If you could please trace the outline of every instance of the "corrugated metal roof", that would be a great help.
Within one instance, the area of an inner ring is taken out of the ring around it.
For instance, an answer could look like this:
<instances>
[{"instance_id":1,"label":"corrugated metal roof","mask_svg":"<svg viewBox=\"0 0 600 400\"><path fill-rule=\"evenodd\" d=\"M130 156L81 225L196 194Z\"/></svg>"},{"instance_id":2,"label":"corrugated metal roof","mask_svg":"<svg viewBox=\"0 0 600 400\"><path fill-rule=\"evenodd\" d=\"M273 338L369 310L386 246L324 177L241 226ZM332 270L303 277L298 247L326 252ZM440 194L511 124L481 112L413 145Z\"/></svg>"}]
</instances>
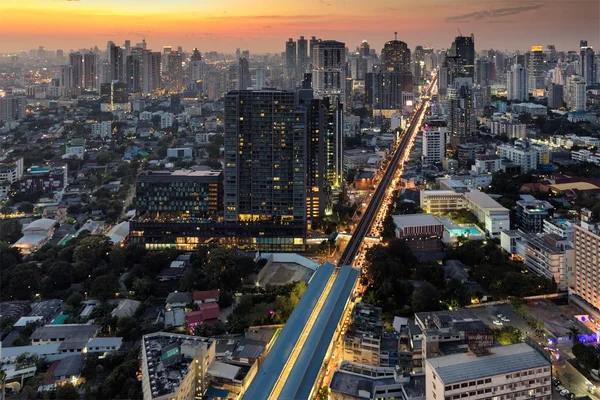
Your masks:
<instances>
[{"instance_id":1,"label":"corrugated metal roof","mask_svg":"<svg viewBox=\"0 0 600 400\"><path fill-rule=\"evenodd\" d=\"M319 371L322 366L325 355L331 343L332 339L352 290L355 282L359 275L359 271L349 266L341 268L325 302L321 312L317 318L311 331L278 398L282 400L308 399Z\"/></svg>"},{"instance_id":2,"label":"corrugated metal roof","mask_svg":"<svg viewBox=\"0 0 600 400\"><path fill-rule=\"evenodd\" d=\"M257 399L266 398L273 389L280 375L283 368L299 338L303 328L306 324L313 309L335 269L335 265L331 263L326 263L319 268L313 276L305 292L281 332L279 336L253 380L244 395L243 399Z\"/></svg>"}]
</instances>

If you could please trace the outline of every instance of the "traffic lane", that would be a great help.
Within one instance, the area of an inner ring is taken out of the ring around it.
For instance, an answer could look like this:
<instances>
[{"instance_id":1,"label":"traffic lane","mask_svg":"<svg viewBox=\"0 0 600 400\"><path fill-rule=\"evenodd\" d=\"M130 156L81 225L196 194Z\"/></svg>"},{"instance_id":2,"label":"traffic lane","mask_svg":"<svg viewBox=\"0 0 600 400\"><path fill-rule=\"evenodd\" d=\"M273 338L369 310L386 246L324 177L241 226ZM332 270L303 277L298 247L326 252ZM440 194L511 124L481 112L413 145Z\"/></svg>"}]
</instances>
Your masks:
<instances>
[{"instance_id":1,"label":"traffic lane","mask_svg":"<svg viewBox=\"0 0 600 400\"><path fill-rule=\"evenodd\" d=\"M563 386L572 393L579 397L589 395L590 397L594 397L588 392L587 379L575 368L568 362L561 362L563 363L553 365L553 375L561 381L561 385Z\"/></svg>"}]
</instances>

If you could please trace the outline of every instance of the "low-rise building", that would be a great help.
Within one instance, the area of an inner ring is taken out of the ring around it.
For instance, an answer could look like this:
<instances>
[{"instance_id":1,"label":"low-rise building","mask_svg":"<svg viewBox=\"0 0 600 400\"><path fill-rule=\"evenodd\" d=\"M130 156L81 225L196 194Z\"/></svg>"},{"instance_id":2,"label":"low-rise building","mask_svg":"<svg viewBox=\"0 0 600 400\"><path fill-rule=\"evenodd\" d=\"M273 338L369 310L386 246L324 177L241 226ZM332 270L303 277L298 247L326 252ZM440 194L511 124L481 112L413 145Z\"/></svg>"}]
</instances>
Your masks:
<instances>
[{"instance_id":1,"label":"low-rise building","mask_svg":"<svg viewBox=\"0 0 600 400\"><path fill-rule=\"evenodd\" d=\"M498 172L502 169L502 162L501 158L496 155L480 154L476 156L474 165L471 167L471 171L477 175L484 174L490 174Z\"/></svg>"},{"instance_id":2,"label":"low-rise building","mask_svg":"<svg viewBox=\"0 0 600 400\"><path fill-rule=\"evenodd\" d=\"M329 397L330 400L360 400L391 399L414 400L425 400L425 380L424 375L412 375L399 373L395 373L390 376L373 376L355 372L342 365L342 369L336 370L333 374L329 387L330 392Z\"/></svg>"},{"instance_id":3,"label":"low-rise building","mask_svg":"<svg viewBox=\"0 0 600 400\"><path fill-rule=\"evenodd\" d=\"M450 399L467 398L476 400L495 398L529 399L533 398L548 399L552 398L551 369L551 360L541 352L525 343L490 348L488 353L481 354L465 353L431 359L426 359L426 399Z\"/></svg>"},{"instance_id":4,"label":"low-rise building","mask_svg":"<svg viewBox=\"0 0 600 400\"><path fill-rule=\"evenodd\" d=\"M395 225L395 232L396 238L405 240L412 251L437 251L441 250L441 240L443 236L444 226L437 218L429 214L411 214L407 215L397 215L391 216Z\"/></svg>"},{"instance_id":5,"label":"low-rise building","mask_svg":"<svg viewBox=\"0 0 600 400\"><path fill-rule=\"evenodd\" d=\"M543 231L544 222L543 221L552 215L553 206L549 202L535 199L532 195L521 195L521 200L516 202L516 222L519 229L525 232L534 233L539 233Z\"/></svg>"},{"instance_id":6,"label":"low-rise building","mask_svg":"<svg viewBox=\"0 0 600 400\"><path fill-rule=\"evenodd\" d=\"M7 181L11 184L17 181L23 176L24 170L23 157L13 158L8 157L0 160L0 182Z\"/></svg>"},{"instance_id":7,"label":"low-rise building","mask_svg":"<svg viewBox=\"0 0 600 400\"><path fill-rule=\"evenodd\" d=\"M20 182L20 192L31 192L54 193L59 192L65 188L68 184L67 165L44 167L33 166L27 169Z\"/></svg>"},{"instance_id":8,"label":"low-rise building","mask_svg":"<svg viewBox=\"0 0 600 400\"><path fill-rule=\"evenodd\" d=\"M75 138L77 139L72 139L70 143L66 147L66 151L63 158L72 158L83 159L85 152L85 146L86 140L81 138Z\"/></svg>"},{"instance_id":9,"label":"low-rise building","mask_svg":"<svg viewBox=\"0 0 600 400\"><path fill-rule=\"evenodd\" d=\"M84 339L88 340L96 336L102 327L96 325L78 324L63 324L61 325L47 325L36 329L31 336L30 339L32 345L37 345L55 342L62 342L69 339Z\"/></svg>"}]
</instances>

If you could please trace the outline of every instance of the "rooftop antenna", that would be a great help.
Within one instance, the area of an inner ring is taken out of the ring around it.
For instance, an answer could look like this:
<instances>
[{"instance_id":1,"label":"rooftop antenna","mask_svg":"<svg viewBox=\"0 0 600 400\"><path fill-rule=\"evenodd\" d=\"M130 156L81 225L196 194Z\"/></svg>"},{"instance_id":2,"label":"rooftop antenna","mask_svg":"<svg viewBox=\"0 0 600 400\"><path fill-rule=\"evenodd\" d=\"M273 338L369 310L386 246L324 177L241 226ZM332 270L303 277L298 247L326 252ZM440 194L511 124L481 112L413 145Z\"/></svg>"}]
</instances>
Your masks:
<instances>
[{"instance_id":1,"label":"rooftop antenna","mask_svg":"<svg viewBox=\"0 0 600 400\"><path fill-rule=\"evenodd\" d=\"M394 32L395 38L396 41L397 39L397 33L399 32Z\"/></svg>"}]
</instances>

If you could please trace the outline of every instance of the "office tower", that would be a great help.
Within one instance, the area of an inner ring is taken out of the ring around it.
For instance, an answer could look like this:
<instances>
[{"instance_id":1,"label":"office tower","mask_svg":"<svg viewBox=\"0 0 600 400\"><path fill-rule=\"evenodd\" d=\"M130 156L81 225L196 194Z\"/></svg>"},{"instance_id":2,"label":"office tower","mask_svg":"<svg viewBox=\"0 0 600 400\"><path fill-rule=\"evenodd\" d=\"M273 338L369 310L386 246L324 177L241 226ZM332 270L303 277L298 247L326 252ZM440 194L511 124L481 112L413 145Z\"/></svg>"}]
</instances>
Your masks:
<instances>
[{"instance_id":1,"label":"office tower","mask_svg":"<svg viewBox=\"0 0 600 400\"><path fill-rule=\"evenodd\" d=\"M234 91L227 94L225 100L225 123L224 218L226 222L247 222L266 227L263 238L264 242L287 244L292 249L294 242L279 241L277 225L297 226L305 234L306 212L306 139L304 121L304 114L295 111L295 93L286 91L263 90L261 91ZM302 242L304 236L296 238Z\"/></svg>"},{"instance_id":2,"label":"office tower","mask_svg":"<svg viewBox=\"0 0 600 400\"><path fill-rule=\"evenodd\" d=\"M9 95L3 96L5 97L0 97L0 122L4 122L15 121L20 120L25 118L25 111L27 102L25 97L19 96Z\"/></svg>"},{"instance_id":3,"label":"office tower","mask_svg":"<svg viewBox=\"0 0 600 400\"><path fill-rule=\"evenodd\" d=\"M427 399L441 399L468 398L474 400L481 400L491 398L543 398L550 399L552 395L551 371L552 367L551 359L540 350L524 343L493 347L489 350L482 350L478 347L485 341L483 332L472 331L468 335L468 352L427 359L425 363L425 374Z\"/></svg>"},{"instance_id":4,"label":"office tower","mask_svg":"<svg viewBox=\"0 0 600 400\"><path fill-rule=\"evenodd\" d=\"M409 70L410 66L411 58L410 50L405 42L397 40L397 32L396 35L396 39L386 42L381 52L382 63L385 69L392 71Z\"/></svg>"},{"instance_id":5,"label":"office tower","mask_svg":"<svg viewBox=\"0 0 600 400\"><path fill-rule=\"evenodd\" d=\"M162 88L161 75L161 57L163 55L159 52L144 51L142 55L142 90L143 94L148 95L158 89Z\"/></svg>"},{"instance_id":6,"label":"office tower","mask_svg":"<svg viewBox=\"0 0 600 400\"><path fill-rule=\"evenodd\" d=\"M450 143L453 148L457 149L459 144L464 143L472 137L476 130L476 118L473 107L473 90L471 78L458 78L455 82L455 87L450 95L449 108L449 119Z\"/></svg>"},{"instance_id":7,"label":"office tower","mask_svg":"<svg viewBox=\"0 0 600 400\"><path fill-rule=\"evenodd\" d=\"M591 210L583 208L580 213L580 222L574 225L573 240L575 259L575 282L574 286L575 294L584 301L596 309L600 309L600 227Z\"/></svg>"},{"instance_id":8,"label":"office tower","mask_svg":"<svg viewBox=\"0 0 600 400\"><path fill-rule=\"evenodd\" d=\"M236 59L238 59L242 57L240 48L237 48L236 50L235 57L236 55Z\"/></svg>"},{"instance_id":9,"label":"office tower","mask_svg":"<svg viewBox=\"0 0 600 400\"><path fill-rule=\"evenodd\" d=\"M423 165L433 165L443 162L445 155L446 133L447 129L445 127L435 128L430 128L426 127L423 132L423 148L422 161Z\"/></svg>"},{"instance_id":10,"label":"office tower","mask_svg":"<svg viewBox=\"0 0 600 400\"><path fill-rule=\"evenodd\" d=\"M239 66L235 64L231 65L230 65L227 71L226 76L227 81L226 83L227 91L233 91L238 90L239 86L238 82L239 80L238 74L239 72Z\"/></svg>"},{"instance_id":11,"label":"office tower","mask_svg":"<svg viewBox=\"0 0 600 400\"><path fill-rule=\"evenodd\" d=\"M555 83L550 83L548 91L548 107L553 109L557 109L563 106L563 101L564 95L563 86Z\"/></svg>"},{"instance_id":12,"label":"office tower","mask_svg":"<svg viewBox=\"0 0 600 400\"><path fill-rule=\"evenodd\" d=\"M56 58L58 59L62 59L64 56L64 51L60 49L56 50Z\"/></svg>"},{"instance_id":13,"label":"office tower","mask_svg":"<svg viewBox=\"0 0 600 400\"><path fill-rule=\"evenodd\" d=\"M518 64L512 66L511 70L507 74L507 100L526 101L529 99L528 81L528 70L520 65Z\"/></svg>"},{"instance_id":14,"label":"office tower","mask_svg":"<svg viewBox=\"0 0 600 400\"><path fill-rule=\"evenodd\" d=\"M182 54L177 52L172 52L168 54L167 70L166 77L167 80L166 87L170 92L180 92L183 88L183 69L182 62L183 64Z\"/></svg>"},{"instance_id":15,"label":"office tower","mask_svg":"<svg viewBox=\"0 0 600 400\"><path fill-rule=\"evenodd\" d=\"M286 44L286 49L285 53L286 61L286 78L288 82L288 86L291 90L295 87L297 76L297 49L296 42L290 37Z\"/></svg>"},{"instance_id":16,"label":"office tower","mask_svg":"<svg viewBox=\"0 0 600 400\"><path fill-rule=\"evenodd\" d=\"M568 77L566 85L565 100L567 107L574 111L586 111L586 84L584 78L578 75L572 75Z\"/></svg>"},{"instance_id":17,"label":"office tower","mask_svg":"<svg viewBox=\"0 0 600 400\"><path fill-rule=\"evenodd\" d=\"M297 55L298 69L297 67L298 75L301 76L308 71L308 41L302 35L297 42Z\"/></svg>"},{"instance_id":18,"label":"office tower","mask_svg":"<svg viewBox=\"0 0 600 400\"><path fill-rule=\"evenodd\" d=\"M59 69L59 86L64 88L69 89L73 88L73 67L70 65L62 65Z\"/></svg>"},{"instance_id":19,"label":"office tower","mask_svg":"<svg viewBox=\"0 0 600 400\"><path fill-rule=\"evenodd\" d=\"M566 72L565 68L559 67L555 67L552 71L552 83L553 83L564 86L566 83Z\"/></svg>"},{"instance_id":20,"label":"office tower","mask_svg":"<svg viewBox=\"0 0 600 400\"><path fill-rule=\"evenodd\" d=\"M256 70L256 80L255 89L260 90L262 90L265 85L265 70L263 66L259 66Z\"/></svg>"},{"instance_id":21,"label":"office tower","mask_svg":"<svg viewBox=\"0 0 600 400\"><path fill-rule=\"evenodd\" d=\"M190 59L192 62L195 61L201 61L202 59L202 55L200 51L196 48L194 48L191 56Z\"/></svg>"},{"instance_id":22,"label":"office tower","mask_svg":"<svg viewBox=\"0 0 600 400\"><path fill-rule=\"evenodd\" d=\"M580 71L579 73L583 78L587 86L591 86L597 83L597 71L596 60L594 51L592 47L586 45L581 47L580 52ZM586 43L588 41L582 41Z\"/></svg>"},{"instance_id":23,"label":"office tower","mask_svg":"<svg viewBox=\"0 0 600 400\"><path fill-rule=\"evenodd\" d=\"M497 51L494 57L494 66L496 73L496 81L499 82L505 82L506 76L506 61L504 53Z\"/></svg>"},{"instance_id":24,"label":"office tower","mask_svg":"<svg viewBox=\"0 0 600 400\"><path fill-rule=\"evenodd\" d=\"M77 88L82 87L83 83L83 56L78 52L74 53L69 53L69 64L72 68L72 87Z\"/></svg>"},{"instance_id":25,"label":"office tower","mask_svg":"<svg viewBox=\"0 0 600 400\"><path fill-rule=\"evenodd\" d=\"M169 62L169 55L171 54L172 50L172 46L163 46L162 66L162 71L164 75L168 70Z\"/></svg>"},{"instance_id":26,"label":"office tower","mask_svg":"<svg viewBox=\"0 0 600 400\"><path fill-rule=\"evenodd\" d=\"M96 54L89 52L84 55L83 64L84 69L83 84L83 88L87 90L93 90L98 88L98 76L97 72L98 60Z\"/></svg>"},{"instance_id":27,"label":"office tower","mask_svg":"<svg viewBox=\"0 0 600 400\"><path fill-rule=\"evenodd\" d=\"M313 74L313 78L314 97L321 98L333 94L344 94L345 90L345 76L344 72L345 60L345 43L329 40L323 40L314 46Z\"/></svg>"},{"instance_id":28,"label":"office tower","mask_svg":"<svg viewBox=\"0 0 600 400\"><path fill-rule=\"evenodd\" d=\"M331 212L333 204L333 192L338 190L342 187L343 169L343 106L338 95L321 99L313 99L307 100L306 123L306 146L307 160L306 172L307 180L306 207L308 219L322 217Z\"/></svg>"},{"instance_id":29,"label":"office tower","mask_svg":"<svg viewBox=\"0 0 600 400\"><path fill-rule=\"evenodd\" d=\"M528 59L529 89L531 91L541 90L545 89L545 81L547 69L546 55L543 51L542 46L532 46L531 50L528 54L529 59Z\"/></svg>"},{"instance_id":30,"label":"office tower","mask_svg":"<svg viewBox=\"0 0 600 400\"><path fill-rule=\"evenodd\" d=\"M248 89L251 85L251 79L249 66L249 62L247 58L240 58L238 64L238 70L237 77L238 75L237 90L244 90Z\"/></svg>"}]
</instances>

